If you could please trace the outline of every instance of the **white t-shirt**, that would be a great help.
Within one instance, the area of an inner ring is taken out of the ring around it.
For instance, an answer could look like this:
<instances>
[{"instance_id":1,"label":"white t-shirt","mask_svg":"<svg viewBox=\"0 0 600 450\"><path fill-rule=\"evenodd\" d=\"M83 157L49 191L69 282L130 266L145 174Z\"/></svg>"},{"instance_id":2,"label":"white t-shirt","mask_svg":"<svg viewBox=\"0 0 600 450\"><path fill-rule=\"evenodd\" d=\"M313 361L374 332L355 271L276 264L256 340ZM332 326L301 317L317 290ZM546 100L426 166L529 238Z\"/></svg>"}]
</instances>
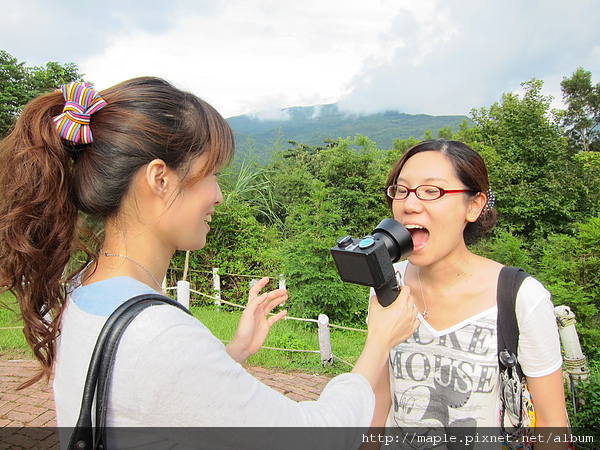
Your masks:
<instances>
[{"instance_id":1,"label":"white t-shirt","mask_svg":"<svg viewBox=\"0 0 600 450\"><path fill-rule=\"evenodd\" d=\"M390 372L392 403L387 426L407 428L414 427L442 430L453 427L496 427L500 425L499 408L497 342L497 307L495 306L444 330L436 330L419 314L420 326L408 340L393 349L390 353ZM516 310L520 333L519 338L518 355L524 374L530 377L539 377L551 374L562 366L562 361L558 331L549 292L535 278L527 277L521 286L516 299ZM405 261L395 266L404 278L407 265Z\"/></svg>"},{"instance_id":2,"label":"white t-shirt","mask_svg":"<svg viewBox=\"0 0 600 450\"><path fill-rule=\"evenodd\" d=\"M169 305L148 307L138 315L124 333L117 352L110 391L107 424L112 427L152 427L151 432L144 434L144 445L158 445L164 448L178 448L179 444L197 446L196 441L181 431L174 432L173 427L354 427L355 435L345 432L339 448L358 448L361 428L370 426L374 409L374 394L368 381L359 374L343 374L330 381L317 401L297 403L265 385L251 375L228 355L223 344L198 320ZM117 277L75 289L68 299L62 319L55 370L54 389L58 427L73 427L79 414L84 381L92 351L99 332L108 315L118 305L132 296L153 291L147 286L129 277ZM236 433L220 433L231 441L232 448L246 448L235 443ZM255 443L247 448L262 448ZM125 449L128 444L120 443Z\"/></svg>"}]
</instances>

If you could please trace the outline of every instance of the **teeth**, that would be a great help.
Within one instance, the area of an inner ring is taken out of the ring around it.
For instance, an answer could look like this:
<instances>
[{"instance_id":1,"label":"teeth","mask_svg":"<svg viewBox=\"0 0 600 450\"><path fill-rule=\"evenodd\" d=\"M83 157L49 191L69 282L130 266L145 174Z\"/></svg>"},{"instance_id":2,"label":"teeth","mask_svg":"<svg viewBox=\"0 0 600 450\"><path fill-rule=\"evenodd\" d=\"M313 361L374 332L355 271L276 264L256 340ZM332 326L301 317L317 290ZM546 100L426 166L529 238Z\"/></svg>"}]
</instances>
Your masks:
<instances>
[{"instance_id":1,"label":"teeth","mask_svg":"<svg viewBox=\"0 0 600 450\"><path fill-rule=\"evenodd\" d=\"M408 224L404 226L406 227L404 228L409 229L423 229L425 228L419 225L413 224Z\"/></svg>"}]
</instances>

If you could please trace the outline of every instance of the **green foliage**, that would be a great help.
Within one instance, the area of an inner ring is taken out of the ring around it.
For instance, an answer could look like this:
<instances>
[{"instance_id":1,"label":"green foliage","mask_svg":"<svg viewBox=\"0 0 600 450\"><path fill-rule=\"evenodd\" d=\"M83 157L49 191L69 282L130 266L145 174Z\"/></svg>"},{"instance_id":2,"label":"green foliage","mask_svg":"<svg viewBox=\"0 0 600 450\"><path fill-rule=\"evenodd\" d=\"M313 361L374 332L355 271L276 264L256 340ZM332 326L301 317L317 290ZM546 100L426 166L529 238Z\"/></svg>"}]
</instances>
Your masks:
<instances>
[{"instance_id":1,"label":"green foliage","mask_svg":"<svg viewBox=\"0 0 600 450\"><path fill-rule=\"evenodd\" d=\"M84 81L74 62L63 65L56 62L48 62L45 67L27 67L4 50L0 50L0 138L9 134L23 106L33 98L43 93L52 91L60 85L75 81Z\"/></svg>"},{"instance_id":2,"label":"green foliage","mask_svg":"<svg viewBox=\"0 0 600 450\"><path fill-rule=\"evenodd\" d=\"M276 348L289 349L300 350L304 349L308 349L307 342L303 339L297 334L289 332L278 336L271 340L271 345Z\"/></svg>"},{"instance_id":3,"label":"green foliage","mask_svg":"<svg viewBox=\"0 0 600 450\"><path fill-rule=\"evenodd\" d=\"M596 216L600 214L600 152L581 152L573 156L572 160L575 167L575 180L579 180L582 187L579 199L580 210L586 212L591 216Z\"/></svg>"},{"instance_id":4,"label":"green foliage","mask_svg":"<svg viewBox=\"0 0 600 450\"><path fill-rule=\"evenodd\" d=\"M586 193L583 184L576 176L578 170L573 163L561 128L553 119L549 109L551 97L541 95L542 81L534 79L523 84L525 91L522 97L515 94L504 94L500 103L496 103L490 107L472 111L476 134L471 136L478 142L478 149L492 148L494 153L487 163L492 162L490 169L491 184L498 197L496 205L502 221L512 227L516 233L526 238L543 237L553 232L569 232L573 222L580 220L588 214L580 209L580 198Z\"/></svg>"},{"instance_id":5,"label":"green foliage","mask_svg":"<svg viewBox=\"0 0 600 450\"><path fill-rule=\"evenodd\" d=\"M577 328L580 335L584 352L596 354L600 338L600 218L598 217L579 225L575 236L560 235L556 234L549 236L547 242L543 247L541 256L539 277L552 294L555 305L568 305L576 315L578 322Z\"/></svg>"},{"instance_id":6,"label":"green foliage","mask_svg":"<svg viewBox=\"0 0 600 450\"><path fill-rule=\"evenodd\" d=\"M395 139L393 146L394 154L398 156L397 159L406 151L410 148L418 143L420 141L412 137L408 139Z\"/></svg>"},{"instance_id":7,"label":"green foliage","mask_svg":"<svg viewBox=\"0 0 600 450\"><path fill-rule=\"evenodd\" d=\"M273 201L276 206L276 212L281 223L285 223L289 213L289 209L296 205L304 203L306 199L311 197L313 191L317 189L318 181L315 177L315 173L319 170L318 162L319 154L324 147L313 147L293 142L289 142L293 147L278 152L272 163L267 169L268 176L271 183ZM284 226L281 232L285 238L290 234Z\"/></svg>"},{"instance_id":8,"label":"green foliage","mask_svg":"<svg viewBox=\"0 0 600 450\"><path fill-rule=\"evenodd\" d=\"M600 412L600 366L592 366L590 376L587 380L581 382L577 385L576 392L579 405L576 414L572 414L572 407L570 413L571 425L576 428L577 434L581 436L590 436L598 433Z\"/></svg>"},{"instance_id":9,"label":"green foliage","mask_svg":"<svg viewBox=\"0 0 600 450\"><path fill-rule=\"evenodd\" d=\"M478 243L473 250L476 253L494 260L502 264L510 266L520 267L531 273L533 265L530 251L527 249L526 244L522 238L515 235L512 231L508 231L503 229L498 229L492 237Z\"/></svg>"},{"instance_id":10,"label":"green foliage","mask_svg":"<svg viewBox=\"0 0 600 450\"><path fill-rule=\"evenodd\" d=\"M287 279L290 298L288 305L292 314L315 319L321 313L327 314L332 321L339 323L364 323L368 288L342 283L329 251L339 237L347 235L364 236L383 218L390 215L384 200L383 186L390 166L386 152L378 149L373 141L359 134L355 139L327 141L327 147L312 147L291 142L293 147L281 153L271 169L275 197L282 196L279 204L285 204L285 225L283 233L285 240L280 249L280 256Z\"/></svg>"},{"instance_id":11,"label":"green foliage","mask_svg":"<svg viewBox=\"0 0 600 450\"><path fill-rule=\"evenodd\" d=\"M224 176L221 177L221 184L224 192L225 192L223 204L228 205L235 203L243 203L250 207L253 214L259 222L275 225L281 228L283 221L279 214L283 206L279 199L275 197L272 187L272 183L270 175L264 167L257 165L252 157L249 158L243 157L235 159L232 167L225 170Z\"/></svg>"},{"instance_id":12,"label":"green foliage","mask_svg":"<svg viewBox=\"0 0 600 450\"><path fill-rule=\"evenodd\" d=\"M208 267L208 261L247 274L265 266L272 271L285 273L290 294L289 307L294 315L314 318L320 313L327 313L332 321L362 324L366 311L367 288L341 282L329 251L339 237L346 235L359 237L369 232L382 218L390 215L383 191L389 170L404 151L419 141L414 138L396 138L392 150L382 150L368 137L358 134L353 138L325 140L319 147L291 140L285 149L279 134L272 163L264 165L238 160L223 181L226 204L219 208L204 256L203 267ZM482 155L488 167L492 186L498 197L499 222L493 234L475 246L474 251L505 264L522 267L547 284L556 302L571 305L578 314L584 345L590 352L597 338L596 307L598 281L582 261L590 267L594 248L583 249L586 238L581 234L600 207L600 161L594 152L573 155L569 149L564 132L550 108L550 98L541 94L542 82L534 79L524 84L524 95L506 94L499 103L472 113L475 126L463 119L456 133L447 125L438 130L438 137L466 142ZM249 141L246 149L252 152L255 144Z\"/></svg>"},{"instance_id":13,"label":"green foliage","mask_svg":"<svg viewBox=\"0 0 600 450\"><path fill-rule=\"evenodd\" d=\"M291 237L284 242L281 249L284 271L287 277L288 289L290 298L286 306L294 316L316 319L320 313L328 315L331 321L338 323L356 323L364 320L366 311L365 303L369 293L363 288L345 283L341 281L330 252L338 237L347 234L339 226L339 216L332 211L332 203L326 200L327 189L322 184L320 189L313 194L313 202L309 205L302 205L292 211L285 224L292 232Z\"/></svg>"},{"instance_id":14,"label":"green foliage","mask_svg":"<svg viewBox=\"0 0 600 450\"><path fill-rule=\"evenodd\" d=\"M228 301L246 303L248 284L252 278L261 278L265 276L277 277L281 270L275 249L276 229L260 223L254 217L252 207L244 203L232 202L219 206L211 224L212 229L208 237L206 246L201 251L191 252L190 261L190 274L188 278L193 289L212 295L212 267L219 268L223 293L222 298ZM169 274L172 284L182 276L185 253L181 252L175 255L172 265L176 268Z\"/></svg>"},{"instance_id":15,"label":"green foliage","mask_svg":"<svg viewBox=\"0 0 600 450\"><path fill-rule=\"evenodd\" d=\"M359 146L359 150L354 150L351 146L352 142L348 140L339 141L335 147L324 150L320 155L324 160L318 176L328 189L328 200L333 203L335 210L340 211L340 221L346 225L349 234L364 235L370 233L375 225L383 218L389 215L385 200L384 188L389 166L384 163L384 153L376 148L374 142L363 136L359 135L354 139L354 144Z\"/></svg>"},{"instance_id":16,"label":"green foliage","mask_svg":"<svg viewBox=\"0 0 600 450\"><path fill-rule=\"evenodd\" d=\"M566 133L569 138L569 143L574 152L595 150L600 152L600 83L593 85L591 80L592 74L580 67L572 74L571 78L564 77L561 83L563 98L567 108L563 115L563 123L566 128Z\"/></svg>"}]
</instances>

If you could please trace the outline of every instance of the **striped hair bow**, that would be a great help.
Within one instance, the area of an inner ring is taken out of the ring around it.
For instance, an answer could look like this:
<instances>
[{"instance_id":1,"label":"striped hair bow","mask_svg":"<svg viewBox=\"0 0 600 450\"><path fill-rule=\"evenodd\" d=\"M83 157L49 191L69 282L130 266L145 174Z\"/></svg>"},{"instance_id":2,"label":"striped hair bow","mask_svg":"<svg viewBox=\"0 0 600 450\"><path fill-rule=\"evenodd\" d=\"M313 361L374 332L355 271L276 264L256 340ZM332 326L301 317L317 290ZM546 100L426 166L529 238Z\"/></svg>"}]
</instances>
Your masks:
<instances>
[{"instance_id":1,"label":"striped hair bow","mask_svg":"<svg viewBox=\"0 0 600 450\"><path fill-rule=\"evenodd\" d=\"M60 86L58 90L62 92L66 102L62 113L53 119L59 133L62 138L76 144L88 144L93 142L92 132L89 126L91 115L103 108L107 104L103 98L93 89L89 83L72 83Z\"/></svg>"}]
</instances>

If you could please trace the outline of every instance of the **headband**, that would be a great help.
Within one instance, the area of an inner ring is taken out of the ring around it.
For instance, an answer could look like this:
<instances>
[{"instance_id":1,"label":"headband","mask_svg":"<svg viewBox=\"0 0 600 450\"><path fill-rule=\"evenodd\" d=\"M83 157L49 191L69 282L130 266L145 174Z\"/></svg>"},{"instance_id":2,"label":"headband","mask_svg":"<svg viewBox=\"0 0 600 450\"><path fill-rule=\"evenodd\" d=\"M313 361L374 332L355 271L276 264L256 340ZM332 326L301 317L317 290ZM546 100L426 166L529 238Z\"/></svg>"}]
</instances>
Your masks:
<instances>
[{"instance_id":1,"label":"headband","mask_svg":"<svg viewBox=\"0 0 600 450\"><path fill-rule=\"evenodd\" d=\"M87 82L83 83L78 82L60 86L58 90L62 92L66 102L62 113L53 119L56 125L57 130L62 138L75 144L88 144L93 142L92 132L90 126L89 127L91 115L103 108L107 104L98 93Z\"/></svg>"}]
</instances>

